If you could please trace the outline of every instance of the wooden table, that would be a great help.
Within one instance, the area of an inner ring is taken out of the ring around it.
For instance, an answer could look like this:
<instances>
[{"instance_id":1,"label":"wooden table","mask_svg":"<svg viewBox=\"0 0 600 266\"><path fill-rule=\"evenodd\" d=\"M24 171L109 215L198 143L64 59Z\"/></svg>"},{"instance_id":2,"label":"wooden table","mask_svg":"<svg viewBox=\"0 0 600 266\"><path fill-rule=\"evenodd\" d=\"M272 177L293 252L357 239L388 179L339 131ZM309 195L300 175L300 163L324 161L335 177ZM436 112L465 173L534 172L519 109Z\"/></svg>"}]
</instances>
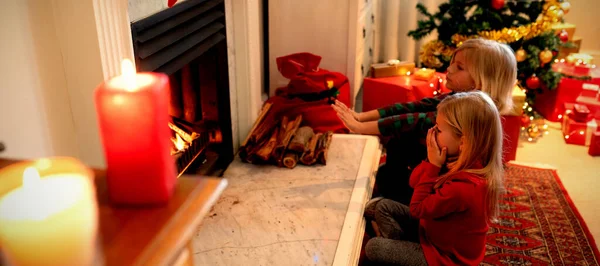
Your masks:
<instances>
[{"instance_id":1,"label":"wooden table","mask_svg":"<svg viewBox=\"0 0 600 266\"><path fill-rule=\"evenodd\" d=\"M109 203L106 187L105 172L96 170L95 175L99 212L99 241L96 265L193 265L193 257L190 253L192 246L191 238L204 217L216 201L227 185L226 179L194 176L183 176L178 179L174 194L165 206L136 208L114 206ZM12 160L0 159L0 168L4 167L17 161Z\"/></svg>"},{"instance_id":2,"label":"wooden table","mask_svg":"<svg viewBox=\"0 0 600 266\"><path fill-rule=\"evenodd\" d=\"M327 165L299 166L293 169L280 168L268 165L254 165L243 163L237 157L224 173L224 177L229 181L229 186L200 227L194 239L194 251L195 261L202 265L356 265L358 260L365 228L365 221L363 217L364 205L370 198L381 153L381 149L378 138L370 136L352 135L334 135L330 148Z\"/></svg>"}]
</instances>

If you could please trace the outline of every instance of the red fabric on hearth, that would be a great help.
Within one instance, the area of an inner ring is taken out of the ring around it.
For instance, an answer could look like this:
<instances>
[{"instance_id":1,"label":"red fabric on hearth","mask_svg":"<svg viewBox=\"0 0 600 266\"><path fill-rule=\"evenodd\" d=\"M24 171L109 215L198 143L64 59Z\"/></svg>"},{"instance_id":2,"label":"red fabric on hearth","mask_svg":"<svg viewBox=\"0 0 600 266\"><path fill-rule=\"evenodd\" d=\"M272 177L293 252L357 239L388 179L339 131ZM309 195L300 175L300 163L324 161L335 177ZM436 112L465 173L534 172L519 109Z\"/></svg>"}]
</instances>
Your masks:
<instances>
[{"instance_id":1,"label":"red fabric on hearth","mask_svg":"<svg viewBox=\"0 0 600 266\"><path fill-rule=\"evenodd\" d=\"M302 125L311 126L315 132L321 132L332 131L338 133L347 133L348 131L331 106L331 102L329 98L314 100L304 100L301 96L312 95L317 95L329 91L328 81L333 83L333 87L338 89L339 93L336 98L348 106L351 106L350 99L350 88L347 77L341 73L329 71L318 67L321 60L320 56L308 53L297 53L277 58L276 60L279 71L282 75L291 80L286 87L282 87L277 89L274 96L270 97L266 102L272 104L270 111L265 119L273 119L278 120L287 115L291 119L301 114L303 118Z\"/></svg>"},{"instance_id":2,"label":"red fabric on hearth","mask_svg":"<svg viewBox=\"0 0 600 266\"><path fill-rule=\"evenodd\" d=\"M287 86L279 88L275 91L275 95L287 97L300 94L319 93L329 89L327 81L333 82L333 87L337 88L340 92L336 99L351 107L350 96L350 88L347 77L343 73L329 71L318 67L321 60L320 56L309 53L298 53L276 58L278 69L282 75L290 80Z\"/></svg>"},{"instance_id":3,"label":"red fabric on hearth","mask_svg":"<svg viewBox=\"0 0 600 266\"><path fill-rule=\"evenodd\" d=\"M271 121L270 119L278 120L287 115L290 119L294 119L298 115L302 115L302 126L310 126L316 132L321 132L332 131L335 133L348 133L347 129L344 125L328 102L328 100L324 100L309 102L307 102L297 98L293 99L289 99L281 96L273 96L268 99L267 102L272 104L265 120Z\"/></svg>"}]
</instances>

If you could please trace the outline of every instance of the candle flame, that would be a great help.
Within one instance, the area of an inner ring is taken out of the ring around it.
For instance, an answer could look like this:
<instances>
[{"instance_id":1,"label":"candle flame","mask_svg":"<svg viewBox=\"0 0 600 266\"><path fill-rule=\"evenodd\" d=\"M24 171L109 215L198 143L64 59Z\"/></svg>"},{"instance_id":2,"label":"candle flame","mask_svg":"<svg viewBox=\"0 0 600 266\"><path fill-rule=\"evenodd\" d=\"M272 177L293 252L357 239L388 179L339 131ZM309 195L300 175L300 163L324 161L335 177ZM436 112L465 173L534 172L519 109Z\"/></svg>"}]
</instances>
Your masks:
<instances>
[{"instance_id":1,"label":"candle flame","mask_svg":"<svg viewBox=\"0 0 600 266\"><path fill-rule=\"evenodd\" d=\"M23 178L23 187L28 187L30 188L35 186L40 180L40 176L38 172L35 168L31 167L27 167L24 171Z\"/></svg>"},{"instance_id":2,"label":"candle flame","mask_svg":"<svg viewBox=\"0 0 600 266\"><path fill-rule=\"evenodd\" d=\"M121 69L121 74L125 82L126 88L124 88L128 91L134 91L137 89L136 80L136 71L131 60L127 59L122 60Z\"/></svg>"}]
</instances>

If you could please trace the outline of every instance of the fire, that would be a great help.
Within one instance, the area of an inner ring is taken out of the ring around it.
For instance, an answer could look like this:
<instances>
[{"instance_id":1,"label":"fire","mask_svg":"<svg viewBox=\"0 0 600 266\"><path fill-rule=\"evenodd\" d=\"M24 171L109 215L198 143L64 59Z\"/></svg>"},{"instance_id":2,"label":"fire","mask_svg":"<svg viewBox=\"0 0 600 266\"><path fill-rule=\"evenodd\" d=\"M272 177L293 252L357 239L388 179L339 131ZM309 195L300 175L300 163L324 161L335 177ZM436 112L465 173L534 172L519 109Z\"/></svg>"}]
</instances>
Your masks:
<instances>
[{"instance_id":1,"label":"fire","mask_svg":"<svg viewBox=\"0 0 600 266\"><path fill-rule=\"evenodd\" d=\"M176 134L176 139L171 139L175 146L178 151L179 151L183 150L185 146L185 142L183 140L179 135L180 134Z\"/></svg>"}]
</instances>

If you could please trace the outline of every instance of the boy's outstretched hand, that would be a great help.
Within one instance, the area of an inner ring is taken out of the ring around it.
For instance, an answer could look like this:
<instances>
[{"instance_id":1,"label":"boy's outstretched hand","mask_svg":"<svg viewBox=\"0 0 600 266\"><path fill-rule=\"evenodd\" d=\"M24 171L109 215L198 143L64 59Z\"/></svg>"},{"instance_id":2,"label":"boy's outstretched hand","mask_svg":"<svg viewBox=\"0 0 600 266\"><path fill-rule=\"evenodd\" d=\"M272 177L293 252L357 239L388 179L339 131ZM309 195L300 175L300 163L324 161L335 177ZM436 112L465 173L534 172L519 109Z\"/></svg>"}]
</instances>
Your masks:
<instances>
[{"instance_id":1,"label":"boy's outstretched hand","mask_svg":"<svg viewBox=\"0 0 600 266\"><path fill-rule=\"evenodd\" d=\"M342 121L349 130L354 133L362 133L362 129L363 123L359 122L357 113L350 109L344 104L340 101L336 100L335 104L331 104L332 108L336 111L337 115Z\"/></svg>"},{"instance_id":2,"label":"boy's outstretched hand","mask_svg":"<svg viewBox=\"0 0 600 266\"><path fill-rule=\"evenodd\" d=\"M428 159L430 163L440 167L445 163L446 159L446 155L447 151L446 147L443 147L441 150L438 145L435 134L435 127L428 129L428 131L426 140L427 146L427 153Z\"/></svg>"}]
</instances>

